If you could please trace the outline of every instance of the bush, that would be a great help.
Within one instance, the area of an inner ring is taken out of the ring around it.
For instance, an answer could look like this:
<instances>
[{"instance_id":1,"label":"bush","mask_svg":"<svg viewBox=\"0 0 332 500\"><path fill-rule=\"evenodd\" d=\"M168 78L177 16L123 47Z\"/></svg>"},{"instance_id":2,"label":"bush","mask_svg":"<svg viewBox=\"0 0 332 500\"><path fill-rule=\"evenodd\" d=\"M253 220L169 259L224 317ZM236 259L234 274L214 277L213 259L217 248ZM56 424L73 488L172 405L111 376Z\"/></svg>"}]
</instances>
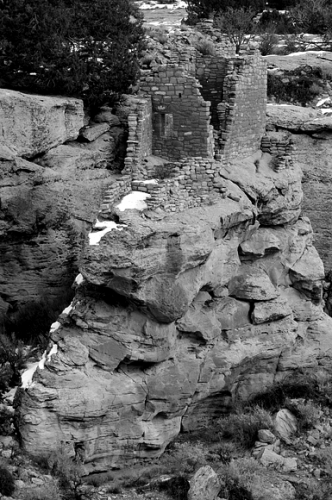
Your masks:
<instances>
[{"instance_id":1,"label":"bush","mask_svg":"<svg viewBox=\"0 0 332 500\"><path fill-rule=\"evenodd\" d=\"M316 378L310 374L306 373L295 373L276 384L266 391L255 396L248 402L249 406L259 406L273 413L277 411L285 405L287 399L303 398L306 399L319 399L319 387Z\"/></svg>"},{"instance_id":2,"label":"bush","mask_svg":"<svg viewBox=\"0 0 332 500\"><path fill-rule=\"evenodd\" d=\"M321 410L319 406L315 403L311 401L292 400L286 401L284 406L289 409L294 415L297 419L298 428L299 432L311 429L316 425L319 420L321 414Z\"/></svg>"},{"instance_id":3,"label":"bush","mask_svg":"<svg viewBox=\"0 0 332 500\"><path fill-rule=\"evenodd\" d=\"M199 52L204 55L215 55L215 48L213 43L207 40L201 40L197 42L195 46L198 52Z\"/></svg>"},{"instance_id":4,"label":"bush","mask_svg":"<svg viewBox=\"0 0 332 500\"><path fill-rule=\"evenodd\" d=\"M3 495L7 496L11 496L13 493L15 489L15 485L13 477L9 470L6 467L0 466L0 493Z\"/></svg>"},{"instance_id":5,"label":"bush","mask_svg":"<svg viewBox=\"0 0 332 500\"><path fill-rule=\"evenodd\" d=\"M21 370L25 368L27 361L36 353L36 349L25 348L22 342L13 342L11 338L3 335L4 336L0 336L0 376L1 380L0 391L0 397L2 392L6 392L9 388L20 384L21 378Z\"/></svg>"},{"instance_id":6,"label":"bush","mask_svg":"<svg viewBox=\"0 0 332 500\"><path fill-rule=\"evenodd\" d=\"M218 424L222 436L226 438L230 438L236 442L242 447L246 449L249 449L253 447L257 438L258 431L261 429L268 429L273 430L273 423L271 415L264 409L258 406L246 408L238 407L235 412L218 420Z\"/></svg>"},{"instance_id":7,"label":"bush","mask_svg":"<svg viewBox=\"0 0 332 500\"><path fill-rule=\"evenodd\" d=\"M254 458L241 458L234 460L228 465L222 467L218 472L221 480L225 485L225 490L222 494L229 500L254 500L250 491L254 480L259 480L260 476L265 473L264 469L258 463Z\"/></svg>"},{"instance_id":8,"label":"bush","mask_svg":"<svg viewBox=\"0 0 332 500\"><path fill-rule=\"evenodd\" d=\"M190 24L194 24L201 19L207 18L211 18L215 15L223 12L229 8L237 9L243 7L246 9L250 8L256 13L261 12L263 5L261 0L187 0L187 8L188 18L187 22Z\"/></svg>"},{"instance_id":9,"label":"bush","mask_svg":"<svg viewBox=\"0 0 332 500\"><path fill-rule=\"evenodd\" d=\"M276 44L278 43L278 38L274 32L270 31L261 35L260 40L259 49L261 53L263 56L271 54L273 54L275 51Z\"/></svg>"},{"instance_id":10,"label":"bush","mask_svg":"<svg viewBox=\"0 0 332 500\"><path fill-rule=\"evenodd\" d=\"M171 473L189 474L195 472L198 468L207 464L206 455L207 451L203 447L202 443L191 443L186 442L182 443L175 443L170 451L163 455L161 463L167 467Z\"/></svg>"},{"instance_id":11,"label":"bush","mask_svg":"<svg viewBox=\"0 0 332 500\"><path fill-rule=\"evenodd\" d=\"M46 300L32 301L18 306L7 314L5 318L5 328L7 335L16 340L34 346L39 345L42 349L47 347L50 326L56 319L63 309L64 305L62 300L56 300L52 301Z\"/></svg>"},{"instance_id":12,"label":"bush","mask_svg":"<svg viewBox=\"0 0 332 500\"><path fill-rule=\"evenodd\" d=\"M31 488L25 489L24 494L24 500L61 500L62 496L61 495L58 487L55 481L49 481L48 483L43 485Z\"/></svg>"},{"instance_id":13,"label":"bush","mask_svg":"<svg viewBox=\"0 0 332 500\"><path fill-rule=\"evenodd\" d=\"M1 0L0 5L0 73L3 86L17 89L50 94L61 94L83 98L86 104L94 108L105 102L112 94L126 92L130 86L135 83L138 73L137 59L144 40L141 15L131 0L42 0Z\"/></svg>"},{"instance_id":14,"label":"bush","mask_svg":"<svg viewBox=\"0 0 332 500\"><path fill-rule=\"evenodd\" d=\"M160 483L160 489L165 490L172 499L179 500L187 500L187 494L190 488L189 480L185 477L180 475L171 478L167 481Z\"/></svg>"},{"instance_id":15,"label":"bush","mask_svg":"<svg viewBox=\"0 0 332 500\"><path fill-rule=\"evenodd\" d=\"M295 33L296 29L295 24L290 17L289 14L281 13L277 10L265 10L262 14L259 20L258 27L259 32L269 32L272 28L274 33L283 34Z\"/></svg>"},{"instance_id":16,"label":"bush","mask_svg":"<svg viewBox=\"0 0 332 500\"><path fill-rule=\"evenodd\" d=\"M330 0L302 0L290 11L290 15L298 30L309 33L318 34L325 34L326 32L331 30L332 22L332 6Z\"/></svg>"},{"instance_id":17,"label":"bush","mask_svg":"<svg viewBox=\"0 0 332 500\"><path fill-rule=\"evenodd\" d=\"M231 42L235 44L236 52L238 54L245 39L246 35L254 33L256 27L253 20L256 13L250 8L234 8L228 7L221 15L216 23L218 28L228 37Z\"/></svg>"}]
</instances>

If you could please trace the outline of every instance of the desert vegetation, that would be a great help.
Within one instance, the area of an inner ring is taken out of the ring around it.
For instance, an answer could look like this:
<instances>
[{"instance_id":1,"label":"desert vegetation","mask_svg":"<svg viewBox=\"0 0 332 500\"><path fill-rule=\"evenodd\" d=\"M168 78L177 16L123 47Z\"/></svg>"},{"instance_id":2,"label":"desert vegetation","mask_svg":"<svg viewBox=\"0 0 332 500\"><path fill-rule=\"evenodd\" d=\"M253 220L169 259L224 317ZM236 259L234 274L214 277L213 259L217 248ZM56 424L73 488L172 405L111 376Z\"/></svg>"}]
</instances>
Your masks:
<instances>
[{"instance_id":1,"label":"desert vegetation","mask_svg":"<svg viewBox=\"0 0 332 500\"><path fill-rule=\"evenodd\" d=\"M45 484L27 489L27 499L34 500L91 498L100 488L106 495L130 494L132 499L141 498L146 494L154 492L156 498L182 500L187 500L191 477L202 467L210 466L218 476L220 483L220 497L229 500L252 500L272 485L284 480L284 470L288 457L300 472L301 479L294 484L294 500L326 500L331 493L332 465L331 458L332 436L332 381L330 377L318 378L311 373L303 372L287 377L264 392L254 396L247 401L234 401L231 411L193 432L181 434L178 439L170 444L162 457L149 465L126 470L112 471L85 477L83 465L79 456L70 458L61 444L56 452L28 459L35 473L47 475L47 480ZM280 410L290 412L296 420L296 429L286 437L277 433L276 416ZM0 468L1 493L14 492L15 476L10 470L10 464L19 459L14 457ZM265 450L269 450L285 462L266 464L261 457ZM260 442L264 433L271 439L270 444Z\"/></svg>"},{"instance_id":2,"label":"desert vegetation","mask_svg":"<svg viewBox=\"0 0 332 500\"><path fill-rule=\"evenodd\" d=\"M83 98L87 106L94 108L106 102L119 93L125 92L136 82L138 71L137 59L144 42L144 35L141 17L133 2L126 0L99 0L92 2L85 0L57 0L51 2L47 0L5 0L0 3L0 54L1 86L9 88L52 94L59 94Z\"/></svg>"}]
</instances>

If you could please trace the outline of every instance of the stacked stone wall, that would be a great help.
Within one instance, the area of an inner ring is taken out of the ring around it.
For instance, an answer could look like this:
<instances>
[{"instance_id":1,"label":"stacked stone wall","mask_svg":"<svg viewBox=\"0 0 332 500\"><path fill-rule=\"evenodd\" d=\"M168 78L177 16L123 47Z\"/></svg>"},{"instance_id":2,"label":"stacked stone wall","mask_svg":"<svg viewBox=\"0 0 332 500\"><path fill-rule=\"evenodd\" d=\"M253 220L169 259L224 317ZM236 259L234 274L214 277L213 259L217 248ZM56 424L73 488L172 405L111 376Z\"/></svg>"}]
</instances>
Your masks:
<instances>
[{"instance_id":1,"label":"stacked stone wall","mask_svg":"<svg viewBox=\"0 0 332 500\"><path fill-rule=\"evenodd\" d=\"M266 62L257 52L253 56L249 56L245 58L235 58L229 61L223 89L223 102L218 105L218 112L220 127L219 143L220 151L227 161L231 160L237 157L244 157L249 156L259 149L262 136L264 135L266 119L266 88L267 84L266 69Z\"/></svg>"},{"instance_id":2,"label":"stacked stone wall","mask_svg":"<svg viewBox=\"0 0 332 500\"><path fill-rule=\"evenodd\" d=\"M279 171L290 167L293 163L292 157L292 153L294 149L293 141L290 133L286 132L268 132L262 139L261 144L261 148L264 153L267 153L273 156L273 166L275 171Z\"/></svg>"},{"instance_id":3,"label":"stacked stone wall","mask_svg":"<svg viewBox=\"0 0 332 500\"><path fill-rule=\"evenodd\" d=\"M211 101L211 122L214 128L219 128L219 122L217 108L218 104L223 100L223 87L225 78L227 74L229 59L218 55L203 55L198 53L196 59L196 64L195 75L202 87L201 90L201 94L205 101Z\"/></svg>"},{"instance_id":4,"label":"stacked stone wall","mask_svg":"<svg viewBox=\"0 0 332 500\"><path fill-rule=\"evenodd\" d=\"M145 157L151 155L152 151L152 106L151 99L142 99L138 98L132 101L132 110L128 117L128 132L127 147L124 172L130 174L133 170L137 170L137 167Z\"/></svg>"},{"instance_id":5,"label":"stacked stone wall","mask_svg":"<svg viewBox=\"0 0 332 500\"><path fill-rule=\"evenodd\" d=\"M152 96L152 110L153 142L152 151L154 155L171 160L178 160L191 156L213 157L213 130L210 124L210 103L205 101L199 92L200 84L194 77L187 74L183 67L169 65L160 67L141 77L141 92L146 96Z\"/></svg>"},{"instance_id":6,"label":"stacked stone wall","mask_svg":"<svg viewBox=\"0 0 332 500\"><path fill-rule=\"evenodd\" d=\"M211 55L204 58L195 53L195 77L184 68L173 64L157 67L143 73L141 79L141 96L133 100L132 110L128 118L128 128L129 132L127 154L122 179L114 184L106 193L102 210L103 214L110 213L113 205L123 196L134 189L150 194L146 201L150 210L160 206L166 211L178 211L211 203L213 196L227 196L227 188L219 173L222 165L238 157L248 157L261 147L261 140L265 132L266 89L266 66L264 60L257 54L246 58ZM273 155L275 171L288 167L290 142L279 133L280 137L266 136L262 143L262 150ZM218 115L215 131L210 123L211 115L211 107ZM193 63L193 53L190 49L182 58L188 62ZM218 149L214 157L214 134Z\"/></svg>"},{"instance_id":7,"label":"stacked stone wall","mask_svg":"<svg viewBox=\"0 0 332 500\"><path fill-rule=\"evenodd\" d=\"M106 217L113 212L112 210L116 202L122 197L130 193L132 189L132 179L130 175L122 175L119 179L113 182L107 189L104 194L103 200L100 211L102 216Z\"/></svg>"},{"instance_id":8,"label":"stacked stone wall","mask_svg":"<svg viewBox=\"0 0 332 500\"><path fill-rule=\"evenodd\" d=\"M211 203L214 196L227 195L227 190L223 181L219 175L221 164L213 160L199 158L189 158L182 161L169 164L172 174L170 178L160 179L152 181L144 181L140 180L132 182L132 189L145 192L152 196L145 201L150 209L161 207L166 211L181 211L189 208L196 207Z\"/></svg>"}]
</instances>

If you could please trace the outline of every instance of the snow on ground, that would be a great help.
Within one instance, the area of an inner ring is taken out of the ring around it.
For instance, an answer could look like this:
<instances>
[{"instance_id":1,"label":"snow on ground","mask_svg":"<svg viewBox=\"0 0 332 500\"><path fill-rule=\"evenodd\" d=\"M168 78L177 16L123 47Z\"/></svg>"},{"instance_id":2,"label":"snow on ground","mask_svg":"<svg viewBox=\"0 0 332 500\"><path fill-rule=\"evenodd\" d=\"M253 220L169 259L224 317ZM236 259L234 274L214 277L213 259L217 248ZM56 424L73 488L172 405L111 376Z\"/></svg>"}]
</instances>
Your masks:
<instances>
[{"instance_id":1,"label":"snow on ground","mask_svg":"<svg viewBox=\"0 0 332 500\"><path fill-rule=\"evenodd\" d=\"M332 108L323 108L325 109L321 109L322 114L332 115Z\"/></svg>"},{"instance_id":2,"label":"snow on ground","mask_svg":"<svg viewBox=\"0 0 332 500\"><path fill-rule=\"evenodd\" d=\"M158 180L154 179L149 179L151 180L139 181L142 182L144 184L158 184Z\"/></svg>"},{"instance_id":3,"label":"snow on ground","mask_svg":"<svg viewBox=\"0 0 332 500\"><path fill-rule=\"evenodd\" d=\"M150 194L138 191L134 191L125 196L117 207L120 211L128 210L129 209L134 210L132 209L141 210L139 211L144 210L148 208L148 207L145 201L148 198L150 198Z\"/></svg>"},{"instance_id":4,"label":"snow on ground","mask_svg":"<svg viewBox=\"0 0 332 500\"><path fill-rule=\"evenodd\" d=\"M56 354L58 349L58 348L57 344L54 344L51 349L47 356L47 361L49 362L51 359L52 355Z\"/></svg>"},{"instance_id":5,"label":"snow on ground","mask_svg":"<svg viewBox=\"0 0 332 500\"><path fill-rule=\"evenodd\" d=\"M330 105L331 103L331 97L326 97L322 99L317 102L316 107L319 107L328 102Z\"/></svg>"},{"instance_id":6,"label":"snow on ground","mask_svg":"<svg viewBox=\"0 0 332 500\"><path fill-rule=\"evenodd\" d=\"M70 305L63 310L61 314L63 314L68 315L71 311L73 308L71 303Z\"/></svg>"},{"instance_id":7,"label":"snow on ground","mask_svg":"<svg viewBox=\"0 0 332 500\"><path fill-rule=\"evenodd\" d=\"M50 329L50 333L54 333L61 325L61 323L57 321L53 323L52 322Z\"/></svg>"},{"instance_id":8,"label":"snow on ground","mask_svg":"<svg viewBox=\"0 0 332 500\"><path fill-rule=\"evenodd\" d=\"M82 274L80 272L76 277L74 283L76 285L80 285L84 280L84 278Z\"/></svg>"},{"instance_id":9,"label":"snow on ground","mask_svg":"<svg viewBox=\"0 0 332 500\"><path fill-rule=\"evenodd\" d=\"M152 1L149 3L145 2L139 3L139 9L144 10L163 9L174 10L187 7L187 3L181 0L179 0L171 4L163 4L159 3L156 1Z\"/></svg>"},{"instance_id":10,"label":"snow on ground","mask_svg":"<svg viewBox=\"0 0 332 500\"><path fill-rule=\"evenodd\" d=\"M32 380L34 374L38 367L41 370L45 368L45 362L47 358L48 363L51 359L52 355L56 354L57 352L57 344L54 344L51 349L47 356L47 351L45 350L40 360L34 363L29 364L27 369L22 373L21 377L21 381L22 383L21 388L26 389L32 386L33 382Z\"/></svg>"},{"instance_id":11,"label":"snow on ground","mask_svg":"<svg viewBox=\"0 0 332 500\"><path fill-rule=\"evenodd\" d=\"M113 221L101 221L97 220L96 224L94 225L94 229L97 228L101 228L101 230L100 231L92 232L89 233L89 244L92 245L99 245L99 243L102 237L107 233L113 230L114 229L121 231L122 230L127 226L123 224L118 224Z\"/></svg>"}]
</instances>

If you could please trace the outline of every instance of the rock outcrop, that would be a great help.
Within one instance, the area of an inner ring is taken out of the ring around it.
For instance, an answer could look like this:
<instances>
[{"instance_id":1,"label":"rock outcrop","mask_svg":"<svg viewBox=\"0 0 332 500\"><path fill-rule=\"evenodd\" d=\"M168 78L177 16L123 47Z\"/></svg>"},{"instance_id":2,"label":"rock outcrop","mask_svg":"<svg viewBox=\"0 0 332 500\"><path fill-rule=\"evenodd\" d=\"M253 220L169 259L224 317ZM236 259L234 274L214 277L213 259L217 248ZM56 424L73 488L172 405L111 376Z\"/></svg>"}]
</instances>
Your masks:
<instances>
[{"instance_id":1,"label":"rock outcrop","mask_svg":"<svg viewBox=\"0 0 332 500\"><path fill-rule=\"evenodd\" d=\"M324 114L322 110L318 110L290 105L275 105L269 104L267 108L267 129L287 130L292 134L292 138L295 148L293 155L294 159L303 171L303 178L302 182L304 195L303 206L303 213L309 217L314 231L315 239L315 245L324 263L326 271L332 270L332 226L330 220L330 214L332 210L332 193L331 189L332 181L332 117L329 113Z\"/></svg>"},{"instance_id":2,"label":"rock outcrop","mask_svg":"<svg viewBox=\"0 0 332 500\"><path fill-rule=\"evenodd\" d=\"M313 235L309 219L299 216L301 200L301 173L296 165L275 173L269 155L258 154L259 166L257 170L257 157L220 167L220 175L227 179L229 195L207 205L169 214L161 210L114 210L114 228L103 231L98 244L86 245L81 268L83 278L78 286L74 300L52 329L52 339L59 349L41 371L37 369L31 387L20 391L20 429L22 441L29 452L43 454L63 443L71 455L83 452L87 472L119 467L158 456L178 433L206 425L228 409L233 397L246 398L264 389L299 367L324 371L331 362L332 348L332 319L323 313L321 302L323 267L313 243Z\"/></svg>"},{"instance_id":3,"label":"rock outcrop","mask_svg":"<svg viewBox=\"0 0 332 500\"><path fill-rule=\"evenodd\" d=\"M104 189L111 181L113 175L109 168L120 127L118 118L113 115L113 126L105 122L96 124L79 134L84 124L83 102L75 99L29 95L0 88L0 250L1 254L0 273L0 322L9 307L15 308L29 302L38 302L46 300L49 306L67 305L72 294L71 286L78 271L78 264L84 239L99 209ZM91 138L91 128L95 132Z\"/></svg>"}]
</instances>

